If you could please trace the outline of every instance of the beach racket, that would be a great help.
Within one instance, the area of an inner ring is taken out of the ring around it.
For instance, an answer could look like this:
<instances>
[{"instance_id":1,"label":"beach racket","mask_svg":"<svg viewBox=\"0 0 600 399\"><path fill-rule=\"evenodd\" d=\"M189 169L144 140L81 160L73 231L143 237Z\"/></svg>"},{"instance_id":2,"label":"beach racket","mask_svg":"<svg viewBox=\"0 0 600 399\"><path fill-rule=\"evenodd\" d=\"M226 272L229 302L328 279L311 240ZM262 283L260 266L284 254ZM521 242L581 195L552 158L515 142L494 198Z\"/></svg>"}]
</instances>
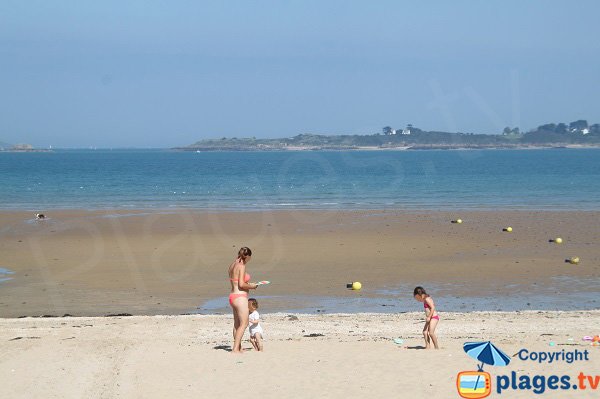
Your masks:
<instances>
[{"instance_id":1,"label":"beach racket","mask_svg":"<svg viewBox=\"0 0 600 399\"><path fill-rule=\"evenodd\" d=\"M260 281L255 284L259 285L267 285L271 283L272 282L268 281L264 280L265 281Z\"/></svg>"}]
</instances>

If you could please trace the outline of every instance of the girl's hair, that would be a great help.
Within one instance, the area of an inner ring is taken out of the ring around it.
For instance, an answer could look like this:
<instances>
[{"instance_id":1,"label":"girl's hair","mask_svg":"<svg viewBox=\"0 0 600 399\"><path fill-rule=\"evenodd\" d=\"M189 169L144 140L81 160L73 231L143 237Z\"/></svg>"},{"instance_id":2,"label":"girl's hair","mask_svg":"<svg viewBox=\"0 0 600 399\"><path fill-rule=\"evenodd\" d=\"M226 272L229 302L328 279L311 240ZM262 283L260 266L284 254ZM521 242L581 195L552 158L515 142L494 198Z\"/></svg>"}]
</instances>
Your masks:
<instances>
[{"instance_id":1,"label":"girl's hair","mask_svg":"<svg viewBox=\"0 0 600 399\"><path fill-rule=\"evenodd\" d=\"M252 251L247 247L242 247L238 252L238 258L245 262L247 257L251 256L252 255Z\"/></svg>"},{"instance_id":2,"label":"girl's hair","mask_svg":"<svg viewBox=\"0 0 600 399\"><path fill-rule=\"evenodd\" d=\"M414 289L414 292L413 296L418 296L416 295L428 297L429 296L426 292L424 288L420 286L418 286Z\"/></svg>"},{"instance_id":3,"label":"girl's hair","mask_svg":"<svg viewBox=\"0 0 600 399\"><path fill-rule=\"evenodd\" d=\"M251 304L254 309L258 309L258 303L256 299L254 298L249 298L248 300L249 304Z\"/></svg>"}]
</instances>

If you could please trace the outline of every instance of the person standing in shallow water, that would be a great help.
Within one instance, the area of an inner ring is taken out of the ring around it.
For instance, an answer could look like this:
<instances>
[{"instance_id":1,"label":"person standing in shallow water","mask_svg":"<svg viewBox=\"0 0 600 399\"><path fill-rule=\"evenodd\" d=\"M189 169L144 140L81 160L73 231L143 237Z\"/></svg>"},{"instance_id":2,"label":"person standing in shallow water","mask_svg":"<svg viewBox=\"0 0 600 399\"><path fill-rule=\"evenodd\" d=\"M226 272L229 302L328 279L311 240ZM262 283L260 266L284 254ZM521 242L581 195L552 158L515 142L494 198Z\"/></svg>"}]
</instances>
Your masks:
<instances>
[{"instance_id":1,"label":"person standing in shallow water","mask_svg":"<svg viewBox=\"0 0 600 399\"><path fill-rule=\"evenodd\" d=\"M246 264L251 260L252 252L248 247L242 247L239 251L237 257L229 267L228 271L231 290L229 297L229 303L232 309L234 320L233 335L234 339L234 343L232 348L232 352L237 353L242 353L241 343L245 331L248 326L249 322L248 291L251 289L255 289L259 286L253 283L249 283L250 276L246 271Z\"/></svg>"}]
</instances>

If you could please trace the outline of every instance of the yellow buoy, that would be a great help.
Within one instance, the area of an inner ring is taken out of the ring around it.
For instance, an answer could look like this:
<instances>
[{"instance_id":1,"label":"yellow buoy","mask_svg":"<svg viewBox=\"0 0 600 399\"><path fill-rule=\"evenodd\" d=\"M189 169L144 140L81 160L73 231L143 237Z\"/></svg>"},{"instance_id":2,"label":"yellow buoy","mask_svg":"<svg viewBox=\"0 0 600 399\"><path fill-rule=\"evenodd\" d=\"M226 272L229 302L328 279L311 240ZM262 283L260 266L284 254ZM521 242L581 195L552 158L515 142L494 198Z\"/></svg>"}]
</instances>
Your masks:
<instances>
[{"instance_id":1,"label":"yellow buoy","mask_svg":"<svg viewBox=\"0 0 600 399\"><path fill-rule=\"evenodd\" d=\"M458 219L457 218L456 223L461 224L463 223L462 219Z\"/></svg>"},{"instance_id":2,"label":"yellow buoy","mask_svg":"<svg viewBox=\"0 0 600 399\"><path fill-rule=\"evenodd\" d=\"M512 227L508 226L510 227L506 227L505 229L502 229L507 232L511 232L513 231Z\"/></svg>"},{"instance_id":3,"label":"yellow buoy","mask_svg":"<svg viewBox=\"0 0 600 399\"><path fill-rule=\"evenodd\" d=\"M559 238L555 238L554 241L555 243L560 244L563 242L562 238L558 237Z\"/></svg>"},{"instance_id":4,"label":"yellow buoy","mask_svg":"<svg viewBox=\"0 0 600 399\"><path fill-rule=\"evenodd\" d=\"M579 257L572 257L569 259L569 263L574 264L578 264L580 261Z\"/></svg>"},{"instance_id":5,"label":"yellow buoy","mask_svg":"<svg viewBox=\"0 0 600 399\"><path fill-rule=\"evenodd\" d=\"M352 285L352 289L355 290L360 290L362 288L362 284L359 282L353 282Z\"/></svg>"}]
</instances>

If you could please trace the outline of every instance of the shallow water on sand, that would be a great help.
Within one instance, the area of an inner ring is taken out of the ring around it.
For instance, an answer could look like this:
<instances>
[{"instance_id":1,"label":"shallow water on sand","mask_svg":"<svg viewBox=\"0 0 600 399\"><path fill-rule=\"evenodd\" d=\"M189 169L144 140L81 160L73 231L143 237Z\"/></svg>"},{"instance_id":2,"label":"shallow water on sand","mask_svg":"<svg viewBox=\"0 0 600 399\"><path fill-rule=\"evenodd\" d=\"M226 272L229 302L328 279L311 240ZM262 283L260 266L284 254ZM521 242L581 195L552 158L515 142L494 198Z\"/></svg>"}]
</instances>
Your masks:
<instances>
[{"instance_id":1,"label":"shallow water on sand","mask_svg":"<svg viewBox=\"0 0 600 399\"><path fill-rule=\"evenodd\" d=\"M14 272L6 268L0 267L0 283L4 281L7 281L12 279L12 277L8 277L6 276L10 275L14 274Z\"/></svg>"},{"instance_id":2,"label":"shallow water on sand","mask_svg":"<svg viewBox=\"0 0 600 399\"><path fill-rule=\"evenodd\" d=\"M436 305L440 312L498 311L545 310L584 310L599 309L600 299L597 294L600 290L600 282L561 276L556 278L552 287L526 287L518 284L502 287L505 291L494 295L466 296L456 296L451 294L453 288L464 292L464 287L448 284L428 287L428 292L437 293L433 295ZM252 296L259 301L262 312L317 313L393 313L423 311L423 305L412 298L412 287L393 287L367 292L353 291L351 296ZM217 314L230 312L227 296L207 300L192 312L202 314Z\"/></svg>"}]
</instances>

